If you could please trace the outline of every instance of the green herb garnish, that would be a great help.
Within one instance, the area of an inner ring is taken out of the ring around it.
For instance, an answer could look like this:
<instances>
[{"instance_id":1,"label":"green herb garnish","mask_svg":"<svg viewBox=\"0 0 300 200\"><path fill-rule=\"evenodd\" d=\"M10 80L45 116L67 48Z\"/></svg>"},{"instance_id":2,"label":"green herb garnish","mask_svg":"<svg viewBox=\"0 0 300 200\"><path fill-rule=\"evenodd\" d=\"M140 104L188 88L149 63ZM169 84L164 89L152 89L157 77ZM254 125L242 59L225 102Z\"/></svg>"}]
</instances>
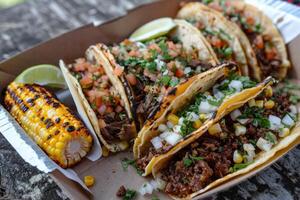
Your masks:
<instances>
[{"instance_id":1,"label":"green herb garnish","mask_svg":"<svg viewBox=\"0 0 300 200\"><path fill-rule=\"evenodd\" d=\"M276 144L277 143L277 139L275 135L271 132L267 132L266 135L266 139L273 144Z\"/></svg>"},{"instance_id":2,"label":"green herb garnish","mask_svg":"<svg viewBox=\"0 0 300 200\"><path fill-rule=\"evenodd\" d=\"M143 173L143 171L137 167L135 160L131 160L127 158L124 158L121 162L122 166L124 171L127 171L128 169L128 167L129 165L135 168L138 175L139 173L140 177Z\"/></svg>"},{"instance_id":3,"label":"green herb garnish","mask_svg":"<svg viewBox=\"0 0 300 200\"><path fill-rule=\"evenodd\" d=\"M153 200L161 200L156 196L154 196L150 199Z\"/></svg>"},{"instance_id":4,"label":"green herb garnish","mask_svg":"<svg viewBox=\"0 0 300 200\"><path fill-rule=\"evenodd\" d=\"M178 85L179 81L179 79L178 78L174 78L169 82L169 86L173 87L177 85Z\"/></svg>"},{"instance_id":5,"label":"green herb garnish","mask_svg":"<svg viewBox=\"0 0 300 200\"><path fill-rule=\"evenodd\" d=\"M205 159L202 157L197 157L190 155L189 156L184 158L183 161L185 167L188 167L192 165L195 161L199 161Z\"/></svg>"},{"instance_id":6,"label":"green herb garnish","mask_svg":"<svg viewBox=\"0 0 300 200\"><path fill-rule=\"evenodd\" d=\"M196 130L193 126L193 122L186 119L184 119L180 129L180 133L184 138L187 134L188 135L194 131Z\"/></svg>"},{"instance_id":7,"label":"green herb garnish","mask_svg":"<svg viewBox=\"0 0 300 200\"><path fill-rule=\"evenodd\" d=\"M242 114L237 118L242 119L253 118L252 124L257 127L268 128L270 127L270 121L262 115L264 110L261 108L255 106L251 107L246 107Z\"/></svg>"},{"instance_id":8,"label":"green herb garnish","mask_svg":"<svg viewBox=\"0 0 300 200\"><path fill-rule=\"evenodd\" d=\"M254 162L249 162L247 163L234 164L234 166L232 167L230 167L229 172L231 172L232 173L247 167L248 166Z\"/></svg>"},{"instance_id":9,"label":"green herb garnish","mask_svg":"<svg viewBox=\"0 0 300 200\"><path fill-rule=\"evenodd\" d=\"M161 77L160 81L163 85L168 86L170 81L171 81L171 77L167 75L165 75Z\"/></svg>"},{"instance_id":10,"label":"green herb garnish","mask_svg":"<svg viewBox=\"0 0 300 200\"><path fill-rule=\"evenodd\" d=\"M124 198L123 196L123 200L133 200L136 195L136 191L128 189L127 189Z\"/></svg>"}]
</instances>

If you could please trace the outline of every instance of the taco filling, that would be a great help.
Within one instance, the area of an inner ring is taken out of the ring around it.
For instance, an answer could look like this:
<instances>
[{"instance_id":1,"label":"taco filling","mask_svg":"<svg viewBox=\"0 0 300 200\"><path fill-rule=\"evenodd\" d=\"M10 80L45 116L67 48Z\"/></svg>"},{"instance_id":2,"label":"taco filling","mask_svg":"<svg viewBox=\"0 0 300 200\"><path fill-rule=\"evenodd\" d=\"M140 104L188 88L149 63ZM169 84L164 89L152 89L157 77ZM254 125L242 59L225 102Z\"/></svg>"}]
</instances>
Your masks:
<instances>
[{"instance_id":1,"label":"taco filling","mask_svg":"<svg viewBox=\"0 0 300 200\"><path fill-rule=\"evenodd\" d=\"M165 182L164 191L169 194L180 197L185 197L204 188L209 184L218 179L251 165L259 154L263 152L267 152L283 138L289 135L297 120L297 108L289 99L289 94L285 93L276 93L273 95L272 89L269 85L264 92L254 99L251 100L240 108L235 110L217 123L212 126L197 140L176 154L167 167L162 170L159 178Z\"/></svg>"},{"instance_id":2,"label":"taco filling","mask_svg":"<svg viewBox=\"0 0 300 200\"><path fill-rule=\"evenodd\" d=\"M233 50L228 42L228 40L233 40L233 38L222 29L221 28L217 29L208 28L200 21L192 19L188 19L188 23L189 22L199 29L207 40L211 45L219 60L222 61L236 61L236 59Z\"/></svg>"},{"instance_id":3,"label":"taco filling","mask_svg":"<svg viewBox=\"0 0 300 200\"><path fill-rule=\"evenodd\" d=\"M82 58L76 60L74 64L68 66L69 69L73 76L77 79L81 86L84 94L90 105L97 117L101 134L108 143L113 143L117 141L129 141L135 137L135 129L127 115L124 105L124 103L116 88L112 86L112 85L102 66L95 65Z\"/></svg>"},{"instance_id":4,"label":"taco filling","mask_svg":"<svg viewBox=\"0 0 300 200\"><path fill-rule=\"evenodd\" d=\"M135 96L135 101L137 104L137 114L141 116L145 120L154 110L167 91L179 84L186 81L190 77L204 71L212 67L208 64L201 63L198 58L198 52L196 49L192 52L187 53L184 49L181 41L175 38L169 37L160 37L146 42L132 42L128 40L125 40L118 45L110 47L111 52L115 57L119 65L124 66L124 70L121 66L116 67L114 73L119 76L125 70L126 78L132 89Z\"/></svg>"},{"instance_id":5,"label":"taco filling","mask_svg":"<svg viewBox=\"0 0 300 200\"><path fill-rule=\"evenodd\" d=\"M247 77L242 76L232 73L227 78L220 81L210 90L204 93L200 93L187 105L180 110L167 116L166 122L159 125L158 130L160 134L151 140L151 146L149 150L141 158L137 160L137 164L140 169L145 169L148 164L153 157L159 155L166 153L168 151L182 140L201 127L202 124L206 121L212 118L215 113L225 98L233 95L238 92L242 91L244 89L252 87L256 85L256 83L252 81Z\"/></svg>"},{"instance_id":6,"label":"taco filling","mask_svg":"<svg viewBox=\"0 0 300 200\"><path fill-rule=\"evenodd\" d=\"M263 27L260 21L259 16L255 16L256 13L253 13L249 11L239 8L229 1L214 1L208 4L208 6L221 12L230 20L238 25L244 32L247 36L250 42L258 60L261 67L261 70L264 78L270 75L277 75L274 73L278 72L282 64L278 50L275 45L272 41L272 35L262 34L265 27Z\"/></svg>"}]
</instances>

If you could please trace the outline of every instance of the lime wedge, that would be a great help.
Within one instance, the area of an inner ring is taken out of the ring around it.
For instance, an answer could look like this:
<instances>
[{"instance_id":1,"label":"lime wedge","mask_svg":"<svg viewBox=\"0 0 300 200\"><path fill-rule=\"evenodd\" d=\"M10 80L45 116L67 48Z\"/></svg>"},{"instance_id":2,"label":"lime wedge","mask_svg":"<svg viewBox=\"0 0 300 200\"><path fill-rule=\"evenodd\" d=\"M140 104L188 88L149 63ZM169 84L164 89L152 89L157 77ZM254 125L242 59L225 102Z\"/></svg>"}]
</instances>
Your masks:
<instances>
[{"instance_id":1,"label":"lime wedge","mask_svg":"<svg viewBox=\"0 0 300 200\"><path fill-rule=\"evenodd\" d=\"M55 66L47 64L41 64L43 65L39 65L31 67L22 72L15 80L15 82L22 83L32 84L35 83L40 85L47 86L55 88L65 88L66 86L64 78L59 68Z\"/></svg>"},{"instance_id":2,"label":"lime wedge","mask_svg":"<svg viewBox=\"0 0 300 200\"><path fill-rule=\"evenodd\" d=\"M132 41L143 41L148 40L162 36L166 34L176 26L172 18L161 18L154 20L145 24L139 28L133 33L132 34L129 39Z\"/></svg>"}]
</instances>

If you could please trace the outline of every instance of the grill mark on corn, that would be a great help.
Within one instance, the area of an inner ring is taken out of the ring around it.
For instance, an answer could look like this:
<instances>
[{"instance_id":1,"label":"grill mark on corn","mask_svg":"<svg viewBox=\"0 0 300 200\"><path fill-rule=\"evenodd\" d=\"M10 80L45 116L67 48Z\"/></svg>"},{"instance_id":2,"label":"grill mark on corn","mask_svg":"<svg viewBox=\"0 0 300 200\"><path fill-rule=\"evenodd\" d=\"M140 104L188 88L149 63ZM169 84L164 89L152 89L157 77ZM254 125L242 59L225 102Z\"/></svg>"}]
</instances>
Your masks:
<instances>
[{"instance_id":1,"label":"grill mark on corn","mask_svg":"<svg viewBox=\"0 0 300 200\"><path fill-rule=\"evenodd\" d=\"M75 164L90 150L92 143L92 139L88 131L80 120L78 120L76 116L69 112L67 108L56 99L54 98L52 94L40 86L34 85L12 83L8 87L4 101L6 106L13 116L20 124L24 128L26 132L48 155L61 166L65 168ZM67 159L66 150L68 143L65 144L59 148L57 145L68 141L73 141L75 138L81 145L81 151L84 151L83 156L82 157L78 151L76 155L69 155ZM61 121L67 121L67 128L60 125ZM49 110L51 114L51 109L57 114L50 116ZM61 141L61 137L66 139Z\"/></svg>"}]
</instances>

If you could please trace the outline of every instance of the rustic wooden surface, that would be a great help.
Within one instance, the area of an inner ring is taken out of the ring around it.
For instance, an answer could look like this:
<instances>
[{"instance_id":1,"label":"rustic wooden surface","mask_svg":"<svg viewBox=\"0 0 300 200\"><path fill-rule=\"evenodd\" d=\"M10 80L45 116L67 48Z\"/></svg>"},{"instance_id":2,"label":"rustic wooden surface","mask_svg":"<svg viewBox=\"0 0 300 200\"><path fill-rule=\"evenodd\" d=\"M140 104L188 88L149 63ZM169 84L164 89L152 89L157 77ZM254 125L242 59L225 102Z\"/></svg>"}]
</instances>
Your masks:
<instances>
[{"instance_id":1,"label":"rustic wooden surface","mask_svg":"<svg viewBox=\"0 0 300 200\"><path fill-rule=\"evenodd\" d=\"M125 13L127 9L129 9L137 5L152 0L67 0L33 0L12 8L0 11L0 60L5 59L34 45L67 31L94 20L98 20L103 21ZM269 200L274 199L282 199L286 200L295 199L300 199L300 145L272 166L250 179L228 190L213 196L212 199L265 199ZM41 172L23 161L20 157L0 133L0 200L5 199L68 199L62 191L48 175Z\"/></svg>"}]
</instances>

